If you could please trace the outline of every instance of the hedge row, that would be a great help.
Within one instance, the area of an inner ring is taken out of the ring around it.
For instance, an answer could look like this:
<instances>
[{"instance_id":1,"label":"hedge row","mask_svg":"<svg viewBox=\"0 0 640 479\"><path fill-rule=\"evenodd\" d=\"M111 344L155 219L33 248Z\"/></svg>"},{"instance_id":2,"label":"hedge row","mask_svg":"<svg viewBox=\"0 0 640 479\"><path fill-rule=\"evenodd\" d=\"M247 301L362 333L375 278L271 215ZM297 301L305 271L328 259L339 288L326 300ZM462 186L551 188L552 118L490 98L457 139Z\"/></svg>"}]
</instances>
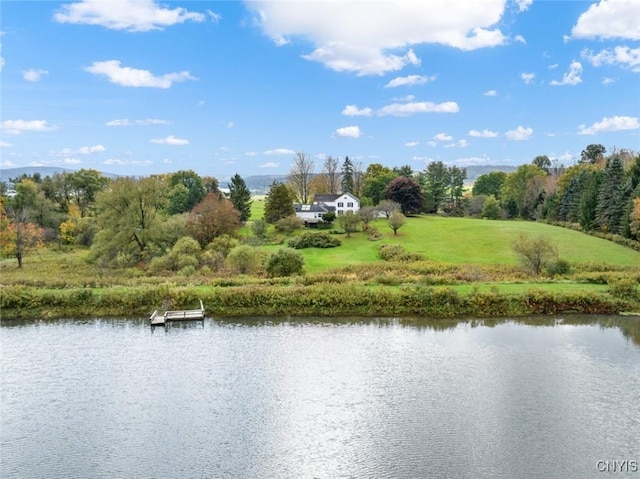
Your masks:
<instances>
[{"instance_id":1,"label":"hedge row","mask_svg":"<svg viewBox=\"0 0 640 479\"><path fill-rule=\"evenodd\" d=\"M12 286L3 288L0 298L0 306L4 318L91 316L145 316L165 305L178 309L188 309L197 307L201 298L210 316L261 315L310 315L331 316L348 315L367 316L378 315L395 316L418 315L434 317L450 317L461 316L490 317L569 313L609 314L638 308L640 304L637 299L616 298L606 293L599 294L576 292L563 293L534 290L512 295L496 292L473 292L462 296L452 288L409 285L394 289L380 288L373 290L364 286L332 284L301 286L250 285L233 287L170 287L166 285L134 288L110 288L102 290L81 289L63 290L40 290Z\"/></svg>"}]
</instances>

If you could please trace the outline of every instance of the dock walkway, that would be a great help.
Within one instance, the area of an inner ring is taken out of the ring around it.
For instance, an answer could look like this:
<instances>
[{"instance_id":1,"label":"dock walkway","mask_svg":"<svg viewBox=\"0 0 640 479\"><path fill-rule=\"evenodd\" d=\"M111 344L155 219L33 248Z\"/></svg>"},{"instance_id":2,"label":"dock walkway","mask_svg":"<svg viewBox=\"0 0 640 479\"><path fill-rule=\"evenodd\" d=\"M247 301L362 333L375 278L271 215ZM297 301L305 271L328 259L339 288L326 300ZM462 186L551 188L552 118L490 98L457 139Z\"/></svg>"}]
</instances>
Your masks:
<instances>
[{"instance_id":1,"label":"dock walkway","mask_svg":"<svg viewBox=\"0 0 640 479\"><path fill-rule=\"evenodd\" d=\"M200 309L188 310L173 310L165 311L162 313L157 310L153 312L149 320L150 326L153 328L160 326L168 327L169 322L176 321L189 321L198 320L204 323L205 311L202 300L200 300Z\"/></svg>"}]
</instances>

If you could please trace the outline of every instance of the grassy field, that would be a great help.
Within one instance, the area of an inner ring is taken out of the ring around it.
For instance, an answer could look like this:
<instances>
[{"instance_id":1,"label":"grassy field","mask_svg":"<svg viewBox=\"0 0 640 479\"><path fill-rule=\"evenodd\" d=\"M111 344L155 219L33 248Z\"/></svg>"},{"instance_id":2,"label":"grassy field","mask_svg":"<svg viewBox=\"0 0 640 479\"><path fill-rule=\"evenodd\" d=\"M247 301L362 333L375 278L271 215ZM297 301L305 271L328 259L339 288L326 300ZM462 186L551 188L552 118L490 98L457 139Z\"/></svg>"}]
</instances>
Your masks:
<instances>
[{"instance_id":1,"label":"grassy field","mask_svg":"<svg viewBox=\"0 0 640 479\"><path fill-rule=\"evenodd\" d=\"M518 234L522 233L533 236L547 235L557 247L560 257L572 263L603 263L620 266L640 266L640 253L605 240L564 228L534 222L512 221L493 221L463 218L410 217L396 237L383 219L371 223L385 236L381 241L370 241L363 232L352 234L350 239L341 234L342 247L325 250L309 249L302 250L309 271L314 272L341 266L378 261L377 251L381 244L401 244L406 251L419 253L432 260L446 263L488 265L492 264L515 265L519 260L510 247Z\"/></svg>"}]
</instances>

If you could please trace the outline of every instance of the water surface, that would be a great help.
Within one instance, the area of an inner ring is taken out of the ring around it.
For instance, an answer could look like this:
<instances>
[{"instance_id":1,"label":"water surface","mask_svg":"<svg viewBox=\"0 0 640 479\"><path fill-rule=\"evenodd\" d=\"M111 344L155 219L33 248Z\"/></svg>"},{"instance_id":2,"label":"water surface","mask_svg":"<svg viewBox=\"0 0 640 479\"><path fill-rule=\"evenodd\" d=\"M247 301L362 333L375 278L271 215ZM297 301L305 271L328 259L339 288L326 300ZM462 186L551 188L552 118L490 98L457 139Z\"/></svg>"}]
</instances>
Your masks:
<instances>
[{"instance_id":1,"label":"water surface","mask_svg":"<svg viewBox=\"0 0 640 479\"><path fill-rule=\"evenodd\" d=\"M599 461L640 461L640 348L627 331L607 326L614 319L590 318L568 325L560 318L545 327L518 323L430 322L385 319L366 321L278 321L274 319L217 321L208 318L204 324L190 323L152 333L144 320L110 319L19 322L4 321L0 327L1 369L0 478L171 478L236 477L259 478L353 477L410 478L572 478L601 477ZM629 468L614 477L640 477Z\"/></svg>"}]
</instances>

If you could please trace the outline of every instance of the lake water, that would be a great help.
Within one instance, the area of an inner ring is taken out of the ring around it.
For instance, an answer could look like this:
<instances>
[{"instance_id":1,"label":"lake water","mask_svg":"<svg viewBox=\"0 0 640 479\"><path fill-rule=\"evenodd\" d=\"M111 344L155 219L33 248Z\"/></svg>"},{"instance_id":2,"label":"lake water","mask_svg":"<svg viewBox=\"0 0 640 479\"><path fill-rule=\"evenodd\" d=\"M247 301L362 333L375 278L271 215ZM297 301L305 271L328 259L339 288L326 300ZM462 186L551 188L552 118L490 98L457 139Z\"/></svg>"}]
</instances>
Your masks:
<instances>
[{"instance_id":1,"label":"lake water","mask_svg":"<svg viewBox=\"0 0 640 479\"><path fill-rule=\"evenodd\" d=\"M509 321L488 326L472 322L425 322L387 319L330 323L318 321L215 321L207 317L204 323L185 324L152 332L143 319L112 319L15 322L3 320L1 328L0 478L526 478L640 477L640 346L618 327L605 327L609 318L591 318L580 324L530 325Z\"/></svg>"}]
</instances>

